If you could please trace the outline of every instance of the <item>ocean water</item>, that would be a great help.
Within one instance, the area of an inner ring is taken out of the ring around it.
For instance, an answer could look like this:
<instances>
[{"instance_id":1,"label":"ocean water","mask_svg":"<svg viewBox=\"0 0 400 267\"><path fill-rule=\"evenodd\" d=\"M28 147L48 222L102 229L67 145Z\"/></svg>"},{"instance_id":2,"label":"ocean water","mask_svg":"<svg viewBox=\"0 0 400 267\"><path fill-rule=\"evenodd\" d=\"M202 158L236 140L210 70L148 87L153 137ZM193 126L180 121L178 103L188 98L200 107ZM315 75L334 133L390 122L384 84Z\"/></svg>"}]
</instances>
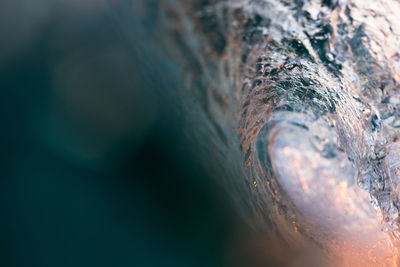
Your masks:
<instances>
[{"instance_id":1,"label":"ocean water","mask_svg":"<svg viewBox=\"0 0 400 267\"><path fill-rule=\"evenodd\" d=\"M23 1L6 1L0 5L1 67L1 162L1 212L5 215L0 224L2 256L7 266L255 266L399 266L400 152L400 3L396 0L125 0Z\"/></svg>"},{"instance_id":2,"label":"ocean water","mask_svg":"<svg viewBox=\"0 0 400 267\"><path fill-rule=\"evenodd\" d=\"M194 4L184 4L178 9L183 22L178 32L185 37L179 48L184 62L194 70L189 79L195 87L199 81L206 83L193 91L208 88L203 99L196 96L215 132L218 142L224 142L230 147L239 145L244 182L231 193L241 199L246 219L255 228L265 228L277 233L290 246L297 246L303 242L318 246L331 260L354 266L392 266L397 260L399 233L398 173L397 175L399 123L398 119L400 70L398 49L399 45L400 23L396 14L400 4L396 1L205 1ZM242 197L244 186L250 194ZM193 27L184 24L189 20ZM205 75L210 81L202 80Z\"/></svg>"}]
</instances>

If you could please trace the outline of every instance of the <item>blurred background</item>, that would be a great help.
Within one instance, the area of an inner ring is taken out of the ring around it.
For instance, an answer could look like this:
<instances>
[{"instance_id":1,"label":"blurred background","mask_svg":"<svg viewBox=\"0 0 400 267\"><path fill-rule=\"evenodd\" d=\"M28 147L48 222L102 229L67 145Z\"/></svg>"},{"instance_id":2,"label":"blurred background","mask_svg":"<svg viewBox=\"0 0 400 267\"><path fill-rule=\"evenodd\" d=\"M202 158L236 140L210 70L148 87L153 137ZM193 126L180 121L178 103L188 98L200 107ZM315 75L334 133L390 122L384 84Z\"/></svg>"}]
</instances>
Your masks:
<instances>
[{"instance_id":1,"label":"blurred background","mask_svg":"<svg viewBox=\"0 0 400 267\"><path fill-rule=\"evenodd\" d=\"M183 87L183 67L171 60L163 33L159 28L166 16L173 20L175 14L165 14L166 1L46 0L6 0L0 2L0 99L1 149L0 222L1 266L226 266L242 264L231 259L242 233L246 229L240 221L219 181L225 169L216 162L212 153L199 151L208 141L207 125L189 112L184 112L179 98L186 97L176 89ZM195 142L184 134L189 125L193 132L202 132Z\"/></svg>"}]
</instances>

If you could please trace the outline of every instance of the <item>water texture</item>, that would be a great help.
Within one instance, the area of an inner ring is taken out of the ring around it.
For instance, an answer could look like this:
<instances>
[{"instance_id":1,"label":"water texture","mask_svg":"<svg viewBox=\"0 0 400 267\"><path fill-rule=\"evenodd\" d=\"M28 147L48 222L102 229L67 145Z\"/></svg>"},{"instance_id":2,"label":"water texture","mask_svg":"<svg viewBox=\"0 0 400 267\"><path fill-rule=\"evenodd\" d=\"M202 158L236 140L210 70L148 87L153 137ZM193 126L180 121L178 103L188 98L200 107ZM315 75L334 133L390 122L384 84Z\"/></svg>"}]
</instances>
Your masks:
<instances>
[{"instance_id":1,"label":"water texture","mask_svg":"<svg viewBox=\"0 0 400 267\"><path fill-rule=\"evenodd\" d=\"M199 59L188 61L192 68L212 72L211 92L216 106L206 105L205 109L221 142L229 143L230 137L225 137L223 129L236 129L246 185L251 191L250 200L244 200L247 211L252 210L251 224L265 224L275 229L288 243L299 242L298 231L312 243L320 245L334 258L339 254L350 266L389 266L396 264L399 245L399 147L398 143L400 122L399 112L400 96L399 92L400 72L398 48L400 44L399 1L283 1L256 0L252 1L200 1L196 4L182 4L181 15L196 25L192 34L207 44L187 41L188 46L195 47ZM187 58L194 55L184 51L187 47L181 44L182 55Z\"/></svg>"}]
</instances>

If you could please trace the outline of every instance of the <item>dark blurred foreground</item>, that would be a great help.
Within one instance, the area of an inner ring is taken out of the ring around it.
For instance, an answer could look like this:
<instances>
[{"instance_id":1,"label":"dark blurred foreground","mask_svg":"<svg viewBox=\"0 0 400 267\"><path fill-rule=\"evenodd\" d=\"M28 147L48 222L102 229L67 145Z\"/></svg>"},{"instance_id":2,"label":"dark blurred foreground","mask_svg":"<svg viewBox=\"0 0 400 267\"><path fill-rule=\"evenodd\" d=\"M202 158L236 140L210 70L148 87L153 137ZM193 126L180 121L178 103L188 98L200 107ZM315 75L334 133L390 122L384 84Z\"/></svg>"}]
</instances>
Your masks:
<instances>
[{"instance_id":1,"label":"dark blurred foreground","mask_svg":"<svg viewBox=\"0 0 400 267\"><path fill-rule=\"evenodd\" d=\"M198 98L194 97L192 111L185 110L179 102L187 97L181 90L186 66L179 65L179 60L172 61L164 35L156 28L167 19L174 22L174 14L166 14L164 1L61 1L7 1L0 2L0 30L1 136L1 219L0 224L1 266L268 266L277 248L259 233L256 238L241 221L219 181L228 176L227 169L211 152L216 145L209 142L215 135L196 110ZM287 259L275 259L283 263Z\"/></svg>"}]
</instances>

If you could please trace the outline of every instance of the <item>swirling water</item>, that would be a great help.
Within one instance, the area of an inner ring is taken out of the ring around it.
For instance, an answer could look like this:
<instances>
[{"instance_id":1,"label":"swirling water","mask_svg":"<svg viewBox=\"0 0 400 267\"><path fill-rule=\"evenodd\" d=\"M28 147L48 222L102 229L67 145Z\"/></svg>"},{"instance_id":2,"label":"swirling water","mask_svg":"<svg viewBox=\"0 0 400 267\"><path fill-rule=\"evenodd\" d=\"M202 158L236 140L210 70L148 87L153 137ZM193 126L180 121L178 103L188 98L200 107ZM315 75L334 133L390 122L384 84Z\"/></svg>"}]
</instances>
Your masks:
<instances>
[{"instance_id":1,"label":"swirling water","mask_svg":"<svg viewBox=\"0 0 400 267\"><path fill-rule=\"evenodd\" d=\"M251 49L246 58L245 63L240 129L244 160L249 166L248 177L254 178L256 184L264 184L267 177L267 186L263 195L270 195L272 201L285 208L291 205L300 206L303 214L332 209L332 201L324 202L323 195L327 193L328 184L337 184L338 191L332 199L340 199L340 191L347 190L354 176L358 185L369 193L372 203L377 209L383 229L391 238L393 249L397 250L399 236L397 175L392 166L397 165L398 114L397 93L399 88L397 44L399 40L398 22L390 10L396 10L397 2L335 1L294 1L251 1L242 4L252 18L250 26L245 25L243 35ZM325 227L336 228L335 224L347 220L367 224L368 220L356 215L363 213L361 205L340 216L349 216L331 223L327 220L321 224ZM343 200L339 206L345 210L348 200ZM298 179L301 183L293 183L291 179ZM351 179L340 181L340 177L347 177ZM309 208L313 206L326 205L320 208ZM304 196L298 192L301 185ZM314 190L314 195L307 193Z\"/></svg>"},{"instance_id":2,"label":"swirling water","mask_svg":"<svg viewBox=\"0 0 400 267\"><path fill-rule=\"evenodd\" d=\"M263 224L272 229L288 244L305 242L316 244L337 264L356 266L391 266L396 264L398 251L400 247L398 145L400 121L399 112L400 55L397 51L400 44L399 1L351 0L347 1L333 0L312 1L292 0L237 0L233 1L200 1L195 4L184 4L181 13L184 22L178 32L199 35L203 46L189 38L187 47L179 40L178 47L194 69L192 77L199 77L203 71L213 78L212 94L223 111L206 105L206 113L221 140L230 145L229 137L224 135L224 129L231 127L238 135L246 186L251 189L250 197L245 198L243 206L253 214L249 223L257 227ZM188 26L191 19L195 27ZM189 52L188 47L198 52Z\"/></svg>"}]
</instances>

